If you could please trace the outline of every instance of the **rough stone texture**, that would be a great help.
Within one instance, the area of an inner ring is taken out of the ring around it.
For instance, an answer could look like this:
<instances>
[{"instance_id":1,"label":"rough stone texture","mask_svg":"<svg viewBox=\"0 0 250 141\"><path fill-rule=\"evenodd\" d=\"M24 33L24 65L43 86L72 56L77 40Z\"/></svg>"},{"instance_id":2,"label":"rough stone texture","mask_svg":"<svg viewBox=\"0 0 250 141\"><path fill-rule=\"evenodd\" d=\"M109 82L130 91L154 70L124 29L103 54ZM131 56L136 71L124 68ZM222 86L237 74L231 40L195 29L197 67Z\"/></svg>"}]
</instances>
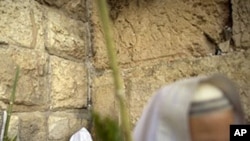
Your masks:
<instances>
[{"instance_id":1,"label":"rough stone texture","mask_svg":"<svg viewBox=\"0 0 250 141\"><path fill-rule=\"evenodd\" d=\"M243 1L241 0L232 0L232 6L233 14L232 12L233 20L233 37L236 47L243 48L249 48L250 46L250 18L249 20L250 14L250 1L248 0Z\"/></svg>"},{"instance_id":2,"label":"rough stone texture","mask_svg":"<svg viewBox=\"0 0 250 141\"><path fill-rule=\"evenodd\" d=\"M43 43L44 45L43 34L43 16L41 7L35 2L33 1L28 0L16 1L14 3L11 1L6 0L2 0L1 2L0 0L0 10L1 16L0 29L1 27L0 34L0 43L5 44L12 44L16 45L20 47L31 48L35 48L37 49L44 48Z\"/></svg>"},{"instance_id":3,"label":"rough stone texture","mask_svg":"<svg viewBox=\"0 0 250 141\"><path fill-rule=\"evenodd\" d=\"M19 126L18 124L19 130L19 135L20 141L44 141L48 138L46 137L47 131L46 132L47 125L46 120L46 116L44 113L38 112L30 112L28 113L21 113L17 116L19 116Z\"/></svg>"},{"instance_id":4,"label":"rough stone texture","mask_svg":"<svg viewBox=\"0 0 250 141\"><path fill-rule=\"evenodd\" d=\"M69 0L35 0L43 4L46 4L50 6L54 6L59 8L66 4Z\"/></svg>"},{"instance_id":5,"label":"rough stone texture","mask_svg":"<svg viewBox=\"0 0 250 141\"><path fill-rule=\"evenodd\" d=\"M58 10L54 9L47 8L48 12L47 13L47 23L46 40L45 44L46 48L50 54L52 54L69 59L74 60L78 59L83 60L85 55L86 35L86 24L78 20L76 20L66 16L64 13Z\"/></svg>"},{"instance_id":6,"label":"rough stone texture","mask_svg":"<svg viewBox=\"0 0 250 141\"><path fill-rule=\"evenodd\" d=\"M87 0L36 0L34 1L38 1L40 4L55 8L60 9L60 10L65 12L67 15L68 16L72 18L81 20L85 22L87 20L86 18L86 14L85 1Z\"/></svg>"},{"instance_id":7,"label":"rough stone texture","mask_svg":"<svg viewBox=\"0 0 250 141\"><path fill-rule=\"evenodd\" d=\"M13 137L17 136L17 141L20 141L20 136L18 132L20 128L19 126L18 126L20 122L19 121L19 117L15 115L12 115L11 118L9 126L9 131L10 131L8 135L10 138L15 138Z\"/></svg>"},{"instance_id":8,"label":"rough stone texture","mask_svg":"<svg viewBox=\"0 0 250 141\"><path fill-rule=\"evenodd\" d=\"M42 109L43 104L47 103L48 97L46 94L47 84L46 80L47 68L46 64L47 58L46 54L37 51L33 51L25 49L12 49L15 47L10 47L12 48L7 50L1 49L0 55L1 61L0 65L1 69L0 74L1 72L0 81L1 79L0 92L0 98L5 101L8 99L11 92L11 87L13 83L15 75L15 66L18 65L20 66L20 70L19 81L17 88L16 97L16 103L23 105L35 106L40 105Z\"/></svg>"},{"instance_id":9,"label":"rough stone texture","mask_svg":"<svg viewBox=\"0 0 250 141\"><path fill-rule=\"evenodd\" d=\"M66 133L67 135L67 133L69 129L66 128L68 128L69 120L67 117L50 117L48 121L49 125L49 139L56 140L62 139L63 138Z\"/></svg>"},{"instance_id":10,"label":"rough stone texture","mask_svg":"<svg viewBox=\"0 0 250 141\"><path fill-rule=\"evenodd\" d=\"M104 116L116 117L118 116L118 112L116 108L116 104L115 99L113 81L112 74L109 70L109 72L105 72L94 78L93 83L93 94L92 92L93 104L94 110Z\"/></svg>"},{"instance_id":11,"label":"rough stone texture","mask_svg":"<svg viewBox=\"0 0 250 141\"><path fill-rule=\"evenodd\" d=\"M162 63L158 63L153 65L139 66L132 68L123 70L123 76L125 76L125 84L126 94L128 98L129 103L129 107L131 119L132 124L134 125L140 116L144 106L156 91L156 90L165 85L174 82L174 81L188 77L192 77L200 75L207 75L216 73L220 73L224 74L230 78L238 84L240 91L241 95L241 99L246 113L248 121L250 121L250 106L249 102L250 96L249 94L250 90L248 86L250 85L248 81L250 78L249 69L250 71L250 51L245 52L231 53L226 55L202 58L181 60L167 63L164 63L168 61L162 61ZM117 108L115 106L115 101L112 84L112 78L111 73L103 73L102 75L98 76L94 79L93 98L95 110L105 115L111 115L116 116L117 112Z\"/></svg>"},{"instance_id":12,"label":"rough stone texture","mask_svg":"<svg viewBox=\"0 0 250 141\"><path fill-rule=\"evenodd\" d=\"M86 90L87 85L86 75L86 71L83 60L85 55L86 41L86 27L85 6L85 0L77 0L65 1L61 8L52 4L48 6L48 1L31 0L13 1L4 0L0 2L0 69L0 109L5 110L8 104L9 94L11 93L16 67L20 65L20 72L15 104L13 108L14 112L10 125L10 136L18 135L18 141L68 141L70 136L82 127L87 125L87 120L86 110L75 110L69 113L68 109L85 108L87 99ZM66 118L67 125L65 129L61 125L61 119ZM60 109L63 112L50 112Z\"/></svg>"},{"instance_id":13,"label":"rough stone texture","mask_svg":"<svg viewBox=\"0 0 250 141\"><path fill-rule=\"evenodd\" d=\"M20 141L19 136L19 132L18 134L19 128L19 117L13 114L12 114L9 125L9 129L8 136L10 138L15 138L13 137L17 136L17 141ZM1 117L0 122L1 122L0 125L1 129L0 127L1 131L3 128L3 123L4 113L2 110L0 113L0 119ZM7 115L7 111L5 115L6 117ZM6 127L6 123L5 121L5 125Z\"/></svg>"},{"instance_id":14,"label":"rough stone texture","mask_svg":"<svg viewBox=\"0 0 250 141\"><path fill-rule=\"evenodd\" d=\"M216 73L221 73L226 75L233 80L238 84L241 92L241 98L244 104L245 111L246 111L248 120L250 120L249 108L250 108L249 100L250 96L249 94L250 90L248 86L250 85L248 79L249 81L250 76L249 72L250 68L250 51L245 52L234 53L223 56L217 57L208 57L200 59L193 59L176 61L171 63L162 63L151 66L145 67L139 67L131 69L126 70L126 75L128 79L126 82L128 91L130 106L130 114L132 119L132 123L135 124L141 114L143 108L151 96L155 93L158 88L167 84L186 77L191 77L199 75L206 75Z\"/></svg>"},{"instance_id":15,"label":"rough stone texture","mask_svg":"<svg viewBox=\"0 0 250 141\"><path fill-rule=\"evenodd\" d=\"M21 69L14 108L14 115L11 121L11 136L17 134L20 141L68 141L70 136L82 127L86 127L88 118L87 109L87 98L92 98L92 105L94 110L106 116L117 117L118 111L113 89L113 82L107 59L100 22L98 16L96 7L93 0L10 0L0 0L0 107L1 111L7 108L9 96L13 82L16 66L19 65ZM129 110L133 126L139 117L143 107L158 88L182 78L217 72L225 73L239 85L241 96L248 120L250 121L249 81L250 77L250 54L249 50L250 44L249 39L250 29L249 0L232 0L232 12L228 0L216 0L212 1L196 0L152 0L108 0L110 8L115 41L120 64L122 68L122 76L124 80L127 99L129 103ZM238 49L231 51L227 44L222 41L221 30L230 20L231 15L233 19L233 38ZM206 32L215 39L225 53L221 56L212 56L215 47L203 36L202 32ZM246 52L238 52L240 50Z\"/></svg>"},{"instance_id":16,"label":"rough stone texture","mask_svg":"<svg viewBox=\"0 0 250 141\"><path fill-rule=\"evenodd\" d=\"M218 41L220 40L219 34L229 18L228 0L204 1L199 0L193 1L188 1L178 0L174 2L167 0L163 1L157 0L155 1L151 1L145 2L141 1L139 6L132 2L130 2L129 6L121 5L117 4L118 6L114 8L121 8L113 22L114 32L114 37L116 42L117 52L121 64L130 63L134 61L138 61L154 59L163 57L172 60L189 57L198 57L205 56L214 52L214 51L207 42L202 33L203 32L207 32ZM93 34L95 57L95 66L98 68L103 68L107 67L107 58L101 29L95 6L93 9L92 20L95 28Z\"/></svg>"},{"instance_id":17,"label":"rough stone texture","mask_svg":"<svg viewBox=\"0 0 250 141\"><path fill-rule=\"evenodd\" d=\"M51 114L48 119L48 125L49 141L68 141L71 135L83 127L84 127L87 125L87 121L86 120L87 114L83 112L56 112L52 114Z\"/></svg>"},{"instance_id":18,"label":"rough stone texture","mask_svg":"<svg viewBox=\"0 0 250 141\"><path fill-rule=\"evenodd\" d=\"M86 83L86 73L85 68L83 63L78 63L66 60L58 57L52 56L51 55L50 62L51 62L50 67L50 72L51 76L50 77L50 81L51 88L50 93L51 107L49 107L53 109L60 108L82 108L87 105L86 104L87 99L86 88L87 88Z\"/></svg>"},{"instance_id":19,"label":"rough stone texture","mask_svg":"<svg viewBox=\"0 0 250 141\"><path fill-rule=\"evenodd\" d=\"M86 110L73 110L75 111L54 112L49 114L49 118L47 113L38 112L20 113L14 113L14 114L11 118L9 131L9 137L13 137L17 134L17 141L68 141L71 135L83 127L87 126L87 120L88 115Z\"/></svg>"},{"instance_id":20,"label":"rough stone texture","mask_svg":"<svg viewBox=\"0 0 250 141\"><path fill-rule=\"evenodd\" d=\"M10 91L9 87L12 85L13 81L12 83L15 73L15 62L11 59L10 55L7 54L5 50L4 52L1 48L0 57L0 82L1 80L0 89L0 95L2 100L5 96L5 100L10 92Z\"/></svg>"}]
</instances>

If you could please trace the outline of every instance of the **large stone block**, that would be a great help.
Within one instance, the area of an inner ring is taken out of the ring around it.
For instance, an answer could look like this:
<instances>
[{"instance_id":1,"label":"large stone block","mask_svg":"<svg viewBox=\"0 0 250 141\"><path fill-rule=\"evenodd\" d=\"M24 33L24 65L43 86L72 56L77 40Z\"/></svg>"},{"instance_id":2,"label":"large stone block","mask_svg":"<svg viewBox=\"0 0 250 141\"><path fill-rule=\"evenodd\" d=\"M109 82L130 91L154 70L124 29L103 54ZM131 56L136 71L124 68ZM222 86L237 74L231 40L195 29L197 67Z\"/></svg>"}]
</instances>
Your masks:
<instances>
[{"instance_id":1,"label":"large stone block","mask_svg":"<svg viewBox=\"0 0 250 141\"><path fill-rule=\"evenodd\" d=\"M62 57L73 60L83 60L85 55L86 37L86 25L82 21L73 19L67 16L61 11L54 9L47 8L47 24L46 35L45 40L46 38L45 46L49 53L57 56Z\"/></svg>"},{"instance_id":2,"label":"large stone block","mask_svg":"<svg viewBox=\"0 0 250 141\"><path fill-rule=\"evenodd\" d=\"M17 136L17 141L20 141L19 128L20 130L19 123L20 125L19 118L19 117L13 114L12 115L10 121L9 128L8 137L11 138L15 138L13 137Z\"/></svg>"},{"instance_id":3,"label":"large stone block","mask_svg":"<svg viewBox=\"0 0 250 141\"><path fill-rule=\"evenodd\" d=\"M9 54L8 55L6 51L1 50L0 55L0 65L1 69L0 70L0 78L1 82L0 87L0 94L2 98L3 98L5 94L5 99L9 98L8 97L8 93L9 95L11 91L10 90L8 87L12 85L13 82L12 82L15 75L15 63L11 58Z\"/></svg>"},{"instance_id":4,"label":"large stone block","mask_svg":"<svg viewBox=\"0 0 250 141\"><path fill-rule=\"evenodd\" d=\"M113 20L112 25L114 32L114 38L118 57L121 64L128 64L128 63L154 59L159 58L167 58L170 60L174 60L182 58L206 56L214 52L214 48L206 41L202 32L207 32L219 42L221 37L219 35L229 16L228 4L228 0L222 0L214 2L210 1L186 1L178 0L174 2L170 0L163 1L155 1L145 2L141 1L139 6L134 3L136 2L130 2L128 6L117 4L117 7L111 7L111 9L117 9L117 17ZM99 19L95 5L94 4L92 19L94 27L93 32L93 40L94 42L93 47L96 54L94 55L95 63L96 68L103 68L108 67L108 62L102 32Z\"/></svg>"},{"instance_id":5,"label":"large stone block","mask_svg":"<svg viewBox=\"0 0 250 141\"><path fill-rule=\"evenodd\" d=\"M159 63L152 66L138 67L126 70L127 81L126 82L126 88L128 92L129 99L128 100L130 104L130 112L132 124L134 125L140 116L144 107L148 101L156 91L158 89L163 86L167 84L172 83L176 80L199 75L207 75L215 73L220 73L224 74L230 78L237 83L239 87L244 108L247 114L248 121L250 120L249 115L250 104L249 97L250 97L249 92L250 92L249 85L250 85L249 80L250 76L249 72L250 68L250 52L248 51L246 52L232 53L224 56L220 56L208 57L200 59L189 59L177 61L170 63Z\"/></svg>"},{"instance_id":6,"label":"large stone block","mask_svg":"<svg viewBox=\"0 0 250 141\"><path fill-rule=\"evenodd\" d=\"M22 113L18 114L19 120L19 135L20 141L46 141L47 139L47 128L46 115L45 113L37 112L31 112L27 113Z\"/></svg>"},{"instance_id":7,"label":"large stone block","mask_svg":"<svg viewBox=\"0 0 250 141\"><path fill-rule=\"evenodd\" d=\"M110 71L108 71L93 78L93 85L92 89L93 91L92 95L93 101L93 105L94 111L99 113L104 116L115 117L117 117L119 113L118 114L116 103L114 92L114 88L112 74Z\"/></svg>"},{"instance_id":8,"label":"large stone block","mask_svg":"<svg viewBox=\"0 0 250 141\"><path fill-rule=\"evenodd\" d=\"M243 1L241 0L232 0L232 8L233 26L233 38L236 46L240 48L249 48L250 46L250 39L249 41L250 35L250 1L248 0Z\"/></svg>"},{"instance_id":9,"label":"large stone block","mask_svg":"<svg viewBox=\"0 0 250 141\"><path fill-rule=\"evenodd\" d=\"M16 1L15 2L6 0L2 0L1 2L0 0L0 10L1 14L0 27L1 28L0 33L0 42L6 44L12 44L16 45L20 47L32 48L36 48L39 49L44 48L43 23L43 10L39 4L37 2L28 0Z\"/></svg>"},{"instance_id":10,"label":"large stone block","mask_svg":"<svg viewBox=\"0 0 250 141\"><path fill-rule=\"evenodd\" d=\"M58 57L52 56L51 55L50 64L50 75L51 73L50 80L51 89L50 92L51 107L52 109L59 108L81 108L85 106L86 106L87 96L87 89L86 70L84 64L85 63L78 63L63 59Z\"/></svg>"},{"instance_id":11,"label":"large stone block","mask_svg":"<svg viewBox=\"0 0 250 141\"><path fill-rule=\"evenodd\" d=\"M18 134L19 128L19 117L12 113L9 124L8 131L8 137L12 139L16 136L17 137L17 141L21 141L19 139L19 132ZM1 131L5 131L4 130L6 126L6 122L7 112L5 111L0 111L0 126ZM4 120L4 116L5 118L5 123Z\"/></svg>"},{"instance_id":12,"label":"large stone block","mask_svg":"<svg viewBox=\"0 0 250 141\"><path fill-rule=\"evenodd\" d=\"M87 116L86 112L72 111L70 112L56 112L51 114L48 119L48 135L49 141L58 141L56 140L64 141L68 141L70 137L71 136L77 131L82 128L87 126L87 122L86 118Z\"/></svg>"},{"instance_id":13,"label":"large stone block","mask_svg":"<svg viewBox=\"0 0 250 141\"><path fill-rule=\"evenodd\" d=\"M177 80L189 77L194 77L200 75L207 75L216 73L220 73L224 74L230 78L237 83L239 87L244 108L247 115L247 118L250 122L249 113L249 106L250 108L249 99L250 95L248 94L250 90L248 86L249 84L248 80L250 77L249 71L250 69L250 60L249 62L250 52L248 51L244 52L236 52L221 56L214 56L202 58L191 59L187 59L176 61L168 62L168 60L161 59L161 63L153 61L153 63L148 62L129 69L123 69L122 71L125 82L126 95L128 99L129 104L129 108L131 119L132 124L134 125L140 116L145 105L155 92L161 87ZM93 101L94 109L99 112L103 115L113 116L113 117L118 115L117 103L113 94L114 90L112 77L111 72L107 71L100 75L96 76L93 81Z\"/></svg>"},{"instance_id":14,"label":"large stone block","mask_svg":"<svg viewBox=\"0 0 250 141\"><path fill-rule=\"evenodd\" d=\"M0 89L0 99L6 102L9 98L9 96L12 90L12 87L16 71L16 65L20 65L20 71L16 94L16 98L15 102L19 105L32 107L40 105L40 109L47 106L46 105L48 98L48 94L47 89L48 85L46 78L48 72L47 69L47 55L40 52L26 49L12 49L15 47L11 47L11 48L7 50L3 49L0 50L0 82L1 80ZM18 109L22 111L28 109L23 107L23 108Z\"/></svg>"}]
</instances>

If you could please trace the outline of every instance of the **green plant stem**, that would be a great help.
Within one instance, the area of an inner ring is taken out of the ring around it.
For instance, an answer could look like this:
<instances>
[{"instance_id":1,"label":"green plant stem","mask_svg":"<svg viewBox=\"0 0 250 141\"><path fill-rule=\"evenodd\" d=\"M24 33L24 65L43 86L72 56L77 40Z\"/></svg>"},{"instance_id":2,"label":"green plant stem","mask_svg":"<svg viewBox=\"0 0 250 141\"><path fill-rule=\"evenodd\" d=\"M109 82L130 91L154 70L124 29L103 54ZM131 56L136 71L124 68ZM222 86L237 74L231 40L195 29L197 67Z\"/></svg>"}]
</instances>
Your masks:
<instances>
[{"instance_id":1,"label":"green plant stem","mask_svg":"<svg viewBox=\"0 0 250 141\"><path fill-rule=\"evenodd\" d=\"M125 95L124 86L120 73L120 71L118 65L117 58L115 53L114 42L112 35L112 31L108 12L106 0L96 0L96 1L99 11L103 31L106 44L107 50L108 55L111 69L112 69L114 82L115 87L115 91L116 97L118 100L119 105L120 109L120 116L121 120L122 130L124 134L125 141L132 141L132 139L130 129L130 124L127 107L125 99Z\"/></svg>"},{"instance_id":2,"label":"green plant stem","mask_svg":"<svg viewBox=\"0 0 250 141\"><path fill-rule=\"evenodd\" d=\"M7 110L7 116L6 123L4 131L4 136L3 141L7 141L9 140L8 136L8 132L10 120L11 118L13 105L15 100L16 89L18 80L19 72L19 68L18 66L16 72L14 82L12 89L12 92L10 96L8 109Z\"/></svg>"}]
</instances>

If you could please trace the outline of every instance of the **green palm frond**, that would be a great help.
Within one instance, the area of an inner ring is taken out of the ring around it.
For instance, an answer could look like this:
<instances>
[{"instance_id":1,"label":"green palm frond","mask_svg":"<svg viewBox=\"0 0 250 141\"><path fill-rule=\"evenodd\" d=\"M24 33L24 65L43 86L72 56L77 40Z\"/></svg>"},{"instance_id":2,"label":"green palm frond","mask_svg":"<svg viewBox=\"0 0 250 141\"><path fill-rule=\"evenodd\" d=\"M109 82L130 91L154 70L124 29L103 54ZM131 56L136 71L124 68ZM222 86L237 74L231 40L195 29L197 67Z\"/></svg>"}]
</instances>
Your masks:
<instances>
[{"instance_id":1,"label":"green palm frond","mask_svg":"<svg viewBox=\"0 0 250 141\"><path fill-rule=\"evenodd\" d=\"M123 137L122 136L122 132L120 128L119 127L118 122L108 117L103 117L105 118L100 117L100 115L96 113L95 113L91 116L93 116L94 126L94 130L96 135L97 141L124 141Z\"/></svg>"}]
</instances>

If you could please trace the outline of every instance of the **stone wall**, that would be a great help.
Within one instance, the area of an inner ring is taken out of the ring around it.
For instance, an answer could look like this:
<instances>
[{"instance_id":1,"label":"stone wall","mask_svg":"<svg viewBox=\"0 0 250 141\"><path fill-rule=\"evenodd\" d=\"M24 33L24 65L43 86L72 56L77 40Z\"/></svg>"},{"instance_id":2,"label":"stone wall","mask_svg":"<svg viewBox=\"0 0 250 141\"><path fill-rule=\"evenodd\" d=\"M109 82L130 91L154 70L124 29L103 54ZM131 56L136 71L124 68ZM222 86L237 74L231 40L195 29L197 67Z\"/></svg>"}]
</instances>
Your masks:
<instances>
[{"instance_id":1,"label":"stone wall","mask_svg":"<svg viewBox=\"0 0 250 141\"><path fill-rule=\"evenodd\" d=\"M88 88L88 77L86 63L85 63L89 39L89 25L86 12L85 1L78 0L52 1L18 0L4 0L0 2L0 55L0 89L1 109L6 109L13 82L15 71L17 64L21 68L14 109L14 113L11 120L11 127L10 131L12 134L18 134L18 140L23 141L67 141L71 135L82 127L87 126L87 121L89 116L87 108Z\"/></svg>"},{"instance_id":2,"label":"stone wall","mask_svg":"<svg viewBox=\"0 0 250 141\"><path fill-rule=\"evenodd\" d=\"M18 134L18 141L67 141L72 134L82 127L88 127L89 114L88 107L92 107L103 115L115 117L119 114L113 93L113 84L101 28L95 4L93 0L11 0L1 0L0 6L0 109L6 109L13 80L16 66L19 65L21 69L13 115L11 121L11 135ZM110 14L114 31L114 36L118 56L126 91L132 125L136 123L142 111L143 107L156 90L164 85L186 77L219 73L223 73L233 80L238 84L248 121L250 121L250 90L249 86L250 72L250 1L228 0L205 1L199 0L158 0L108 0L110 8ZM232 27L232 41L225 40L221 33L226 25ZM222 55L214 55L216 46L206 39L204 33L210 35L222 50Z\"/></svg>"}]
</instances>

